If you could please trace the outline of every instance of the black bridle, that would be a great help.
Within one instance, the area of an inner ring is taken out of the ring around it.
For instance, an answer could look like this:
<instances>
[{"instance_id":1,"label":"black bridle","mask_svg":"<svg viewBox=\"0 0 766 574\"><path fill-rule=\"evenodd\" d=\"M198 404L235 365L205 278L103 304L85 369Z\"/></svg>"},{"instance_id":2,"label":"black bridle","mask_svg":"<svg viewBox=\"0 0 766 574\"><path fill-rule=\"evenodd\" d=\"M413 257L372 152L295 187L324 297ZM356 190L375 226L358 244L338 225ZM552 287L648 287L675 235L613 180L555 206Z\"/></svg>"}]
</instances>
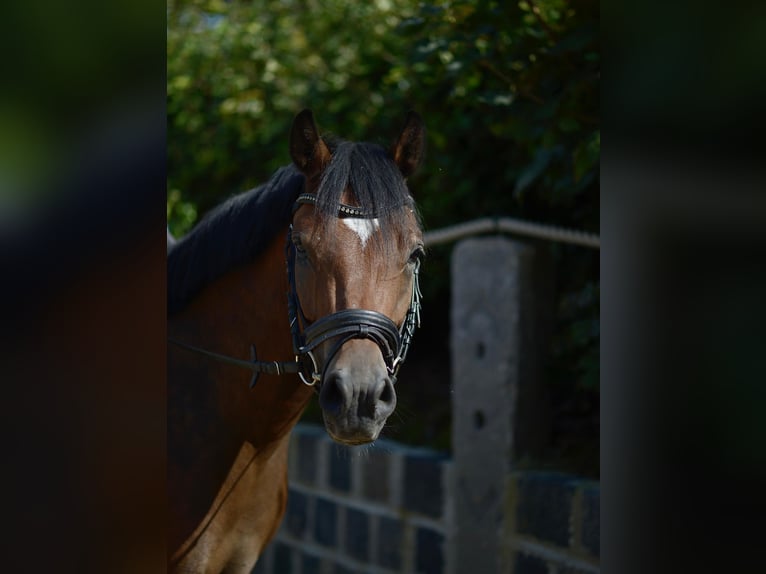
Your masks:
<instances>
[{"instance_id":1,"label":"black bridle","mask_svg":"<svg viewBox=\"0 0 766 574\"><path fill-rule=\"evenodd\" d=\"M390 377L395 384L400 367L406 358L416 327L420 326L421 294L419 286L419 259L415 260L410 304L401 327L397 328L396 324L387 316L377 311L361 309L344 309L321 318L310 324L304 316L295 285L295 246L292 240L292 224L288 229L285 251L288 281L288 315L295 361L261 361L257 359L255 346L251 344L251 361L243 360L216 353L172 339L168 341L187 350L199 353L223 362L247 368L253 371L250 388L255 385L261 373L279 375L296 372L303 383L310 386L320 385L328 365L343 345L352 339L369 339L375 342L380 349ZM357 207L341 204L338 211L338 218L373 219L374 215L365 212ZM324 366L321 370L314 353L320 345L335 340L335 344L327 355ZM296 199L294 211L302 204L316 204L316 194L303 193Z\"/></svg>"}]
</instances>

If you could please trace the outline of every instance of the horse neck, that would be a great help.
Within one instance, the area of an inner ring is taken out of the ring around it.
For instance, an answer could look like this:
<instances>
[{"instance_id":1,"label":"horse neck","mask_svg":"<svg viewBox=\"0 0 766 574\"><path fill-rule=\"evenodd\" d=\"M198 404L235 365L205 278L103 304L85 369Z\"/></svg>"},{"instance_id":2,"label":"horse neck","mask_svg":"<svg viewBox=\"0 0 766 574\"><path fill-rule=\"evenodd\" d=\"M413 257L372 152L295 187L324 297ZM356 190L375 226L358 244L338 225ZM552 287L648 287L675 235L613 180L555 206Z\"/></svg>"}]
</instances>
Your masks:
<instances>
[{"instance_id":1,"label":"horse neck","mask_svg":"<svg viewBox=\"0 0 766 574\"><path fill-rule=\"evenodd\" d=\"M256 262L226 274L203 291L190 306L169 324L169 335L215 352L243 359L251 359L251 345L255 346L259 360L294 361L286 301L287 282L284 249L285 228ZM211 393L203 393L208 403L197 405L203 410L215 407L218 424L224 424L233 439L250 441L257 449L273 446L288 435L312 395L311 389L300 383L295 375L273 376L262 374L253 390L248 387L253 374L246 369L226 364L179 349L175 357L184 373L176 384L209 386ZM172 379L173 357L171 353L168 378Z\"/></svg>"}]
</instances>

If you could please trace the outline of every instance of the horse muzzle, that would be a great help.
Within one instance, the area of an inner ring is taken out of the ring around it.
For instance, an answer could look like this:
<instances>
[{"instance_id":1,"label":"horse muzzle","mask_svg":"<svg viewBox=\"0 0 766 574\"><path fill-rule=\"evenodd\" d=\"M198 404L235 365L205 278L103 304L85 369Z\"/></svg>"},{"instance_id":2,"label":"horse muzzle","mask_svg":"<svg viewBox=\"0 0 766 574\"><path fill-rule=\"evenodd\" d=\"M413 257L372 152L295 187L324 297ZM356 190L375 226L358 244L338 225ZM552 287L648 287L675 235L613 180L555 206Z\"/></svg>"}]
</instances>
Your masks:
<instances>
[{"instance_id":1,"label":"horse muzzle","mask_svg":"<svg viewBox=\"0 0 766 574\"><path fill-rule=\"evenodd\" d=\"M342 345L325 369L319 395L319 401L328 433L338 442L354 445L368 443L377 439L387 419L396 407L396 395L392 378L375 341L355 338Z\"/></svg>"}]
</instances>

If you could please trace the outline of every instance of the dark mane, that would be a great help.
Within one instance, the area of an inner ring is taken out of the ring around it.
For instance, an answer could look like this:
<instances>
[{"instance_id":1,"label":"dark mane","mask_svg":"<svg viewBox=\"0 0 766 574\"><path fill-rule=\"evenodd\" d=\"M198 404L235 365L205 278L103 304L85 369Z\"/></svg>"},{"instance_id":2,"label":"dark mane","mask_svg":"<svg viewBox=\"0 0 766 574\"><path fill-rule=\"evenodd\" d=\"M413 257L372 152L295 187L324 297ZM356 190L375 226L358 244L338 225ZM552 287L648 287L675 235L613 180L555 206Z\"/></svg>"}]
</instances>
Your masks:
<instances>
[{"instance_id":1,"label":"dark mane","mask_svg":"<svg viewBox=\"0 0 766 574\"><path fill-rule=\"evenodd\" d=\"M303 191L305 178L294 165L282 168L265 184L228 200L208 213L192 231L171 248L168 254L168 316L181 311L205 287L231 270L256 259L279 231L290 222L294 203L298 195ZM323 173L317 196L318 229L330 224L337 216L343 193L347 188L353 189L355 205L378 219L380 232L377 245L385 250L395 247L402 238L394 233L403 207L416 208L401 172L385 149L375 144L325 140L332 153L332 160Z\"/></svg>"},{"instance_id":2,"label":"dark mane","mask_svg":"<svg viewBox=\"0 0 766 574\"><path fill-rule=\"evenodd\" d=\"M305 178L293 165L279 169L268 182L254 189L231 198L211 211L184 237L168 252L167 281L167 313L171 315L180 311L205 287L231 270L256 259L269 244L278 232L289 223L295 199L303 189Z\"/></svg>"}]
</instances>

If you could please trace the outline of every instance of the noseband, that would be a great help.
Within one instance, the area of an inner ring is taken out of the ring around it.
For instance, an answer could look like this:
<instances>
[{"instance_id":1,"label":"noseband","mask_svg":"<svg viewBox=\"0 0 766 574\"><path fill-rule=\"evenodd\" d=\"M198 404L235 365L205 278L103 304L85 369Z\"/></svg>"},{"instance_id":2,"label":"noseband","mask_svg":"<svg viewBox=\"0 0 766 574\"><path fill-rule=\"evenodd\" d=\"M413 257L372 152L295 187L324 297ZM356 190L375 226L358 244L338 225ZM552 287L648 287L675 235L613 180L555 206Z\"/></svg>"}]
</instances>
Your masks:
<instances>
[{"instance_id":1,"label":"noseband","mask_svg":"<svg viewBox=\"0 0 766 574\"><path fill-rule=\"evenodd\" d=\"M369 339L376 343L380 349L390 378L394 384L400 368L406 358L416 327L420 326L421 294L419 286L419 260L415 261L410 304L404 320L400 328L387 316L377 311L361 309L344 309L321 318L310 324L304 316L295 285L295 246L292 240L292 224L288 230L285 250L286 254L288 283L288 315L295 361L257 361L255 347L251 346L251 360L247 361L216 353L172 339L168 341L188 350L202 354L223 362L247 368L253 371L250 389L254 386L261 373L280 375L287 373L297 373L302 382L309 386L320 385L329 364L344 344L353 339ZM374 215L367 214L358 207L341 204L338 211L338 218L372 219ZM325 365L321 370L314 352L320 345L334 341L334 345L326 356ZM316 204L316 194L303 193L297 198L293 212L302 204Z\"/></svg>"},{"instance_id":2,"label":"noseband","mask_svg":"<svg viewBox=\"0 0 766 574\"><path fill-rule=\"evenodd\" d=\"M419 259L415 263L410 304L403 323L400 329L388 316L376 311L363 309L344 309L321 318L309 325L303 313L295 284L295 247L291 238L292 226L289 227L287 240L286 253L288 273L288 311L294 351L297 361L303 366L297 373L304 384L313 386L321 382L329 364L343 345L353 339L369 339L376 343L380 349L390 377L395 384L399 369L406 357L416 327L420 326L421 293L419 287ZM339 218L373 219L374 218L357 207L341 204L338 213ZM327 355L324 366L321 370L313 351L322 344L334 340L335 344ZM316 195L305 193L297 197L295 209L301 204L316 204Z\"/></svg>"}]
</instances>

